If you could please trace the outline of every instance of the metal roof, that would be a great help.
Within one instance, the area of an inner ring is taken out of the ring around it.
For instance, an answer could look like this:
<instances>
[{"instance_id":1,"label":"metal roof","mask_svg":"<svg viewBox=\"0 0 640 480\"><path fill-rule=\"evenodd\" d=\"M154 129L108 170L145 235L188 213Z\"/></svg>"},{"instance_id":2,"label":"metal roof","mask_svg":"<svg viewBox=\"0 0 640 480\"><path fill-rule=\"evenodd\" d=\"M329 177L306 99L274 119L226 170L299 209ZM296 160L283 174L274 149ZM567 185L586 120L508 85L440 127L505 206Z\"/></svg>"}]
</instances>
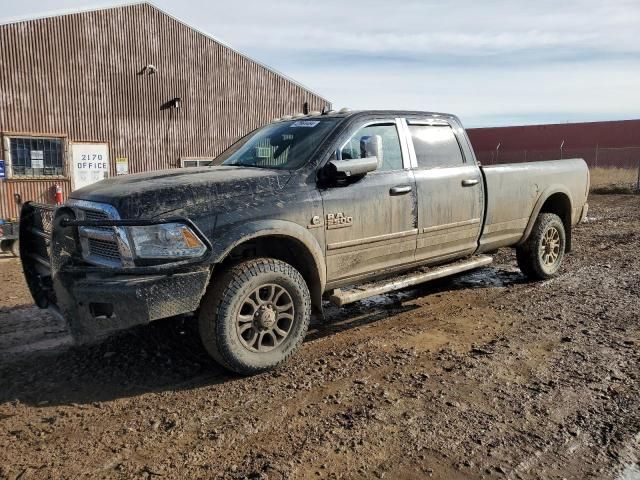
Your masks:
<instances>
[{"instance_id":1,"label":"metal roof","mask_svg":"<svg viewBox=\"0 0 640 480\"><path fill-rule=\"evenodd\" d=\"M321 94L304 85L292 78L234 48L224 41L185 22L149 1L133 1L120 4L91 7L59 10L36 15L28 15L10 18L4 22L0 21L0 27L6 25L24 22L34 21L47 18L108 10L125 8L137 5L147 5L152 8L171 18L186 27L208 38L265 69L281 77L303 89L321 98L330 104L332 103Z\"/></svg>"}]
</instances>

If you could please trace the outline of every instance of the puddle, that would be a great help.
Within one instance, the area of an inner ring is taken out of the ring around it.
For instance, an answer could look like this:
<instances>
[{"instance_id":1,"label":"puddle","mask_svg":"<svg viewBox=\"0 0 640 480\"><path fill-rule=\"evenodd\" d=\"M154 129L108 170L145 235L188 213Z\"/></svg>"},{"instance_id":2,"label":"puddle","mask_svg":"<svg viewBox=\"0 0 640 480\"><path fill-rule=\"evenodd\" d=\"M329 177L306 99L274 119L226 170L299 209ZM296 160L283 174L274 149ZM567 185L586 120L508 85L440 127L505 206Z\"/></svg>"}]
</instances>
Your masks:
<instances>
[{"instance_id":1,"label":"puddle","mask_svg":"<svg viewBox=\"0 0 640 480\"><path fill-rule=\"evenodd\" d=\"M411 288L411 289L373 296L362 300L357 303L364 307L384 307L416 296L416 288Z\"/></svg>"},{"instance_id":2,"label":"puddle","mask_svg":"<svg viewBox=\"0 0 640 480\"><path fill-rule=\"evenodd\" d=\"M372 310L391 307L401 302L421 296L428 296L430 291L423 289L432 282L427 282L402 290L373 296L353 303L342 308L336 307L328 302L323 303L327 320L344 316L344 312L367 310ZM449 281L450 286L456 288L473 288L504 287L521 282L524 278L519 269L512 267L486 267L467 273L452 277L448 280L443 278L445 282Z\"/></svg>"},{"instance_id":3,"label":"puddle","mask_svg":"<svg viewBox=\"0 0 640 480\"><path fill-rule=\"evenodd\" d=\"M519 269L512 267L504 267L498 268L492 267L488 267L477 270L454 279L452 282L453 285L461 287L505 287L523 280L523 276Z\"/></svg>"},{"instance_id":4,"label":"puddle","mask_svg":"<svg viewBox=\"0 0 640 480\"><path fill-rule=\"evenodd\" d=\"M620 474L616 478L616 480L640 480L640 465L636 464L630 464L625 466Z\"/></svg>"},{"instance_id":5,"label":"puddle","mask_svg":"<svg viewBox=\"0 0 640 480\"><path fill-rule=\"evenodd\" d=\"M640 480L640 463L638 463L640 454L640 433L637 433L633 439L625 446L620 456L624 461L621 466L620 473L615 478L615 480Z\"/></svg>"}]
</instances>

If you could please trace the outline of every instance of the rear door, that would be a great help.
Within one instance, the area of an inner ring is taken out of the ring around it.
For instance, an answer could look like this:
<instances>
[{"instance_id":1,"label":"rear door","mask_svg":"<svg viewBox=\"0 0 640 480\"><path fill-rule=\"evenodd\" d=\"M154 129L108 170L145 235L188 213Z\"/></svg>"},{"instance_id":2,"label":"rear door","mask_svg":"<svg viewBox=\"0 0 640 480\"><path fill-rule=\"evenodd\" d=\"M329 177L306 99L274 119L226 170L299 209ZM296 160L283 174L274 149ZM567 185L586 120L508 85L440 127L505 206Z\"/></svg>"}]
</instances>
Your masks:
<instances>
[{"instance_id":1,"label":"rear door","mask_svg":"<svg viewBox=\"0 0 640 480\"><path fill-rule=\"evenodd\" d=\"M484 204L484 190L480 168L476 165L462 128L453 122L437 119L408 119L405 124L409 153L414 171L418 197L418 227L416 253L416 261L437 262L466 256L475 252L482 225Z\"/></svg>"},{"instance_id":2,"label":"rear door","mask_svg":"<svg viewBox=\"0 0 640 480\"><path fill-rule=\"evenodd\" d=\"M382 273L387 269L412 262L414 258L417 229L417 219L415 205L417 200L415 184L405 141L400 141L399 130L402 126L400 119L390 119L371 121L353 127L348 140L339 146L337 154L337 159L361 158L360 142L365 137L380 136L382 145L382 157L377 170L369 173L363 178L349 185L332 187L322 191L323 205L325 217L327 278L329 286L347 283L369 274Z\"/></svg>"}]
</instances>

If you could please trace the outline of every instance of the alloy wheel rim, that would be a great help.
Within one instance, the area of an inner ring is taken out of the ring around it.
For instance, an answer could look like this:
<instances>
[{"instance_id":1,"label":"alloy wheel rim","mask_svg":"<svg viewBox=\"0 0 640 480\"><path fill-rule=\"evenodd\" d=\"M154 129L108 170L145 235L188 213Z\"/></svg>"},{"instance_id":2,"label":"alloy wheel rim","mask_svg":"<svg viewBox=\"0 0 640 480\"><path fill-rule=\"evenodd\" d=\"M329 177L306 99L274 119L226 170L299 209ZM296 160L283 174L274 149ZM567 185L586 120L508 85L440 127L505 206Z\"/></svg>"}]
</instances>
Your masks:
<instances>
[{"instance_id":1,"label":"alloy wheel rim","mask_svg":"<svg viewBox=\"0 0 640 480\"><path fill-rule=\"evenodd\" d=\"M295 312L292 297L284 287L276 284L264 284L255 289L244 298L236 317L236 330L240 341L244 347L253 352L264 353L272 350L279 346L290 334L294 322Z\"/></svg>"},{"instance_id":2,"label":"alloy wheel rim","mask_svg":"<svg viewBox=\"0 0 640 480\"><path fill-rule=\"evenodd\" d=\"M544 232L539 249L539 255L542 262L545 267L550 267L556 264L560 256L560 235L558 229L554 227L550 227Z\"/></svg>"}]
</instances>

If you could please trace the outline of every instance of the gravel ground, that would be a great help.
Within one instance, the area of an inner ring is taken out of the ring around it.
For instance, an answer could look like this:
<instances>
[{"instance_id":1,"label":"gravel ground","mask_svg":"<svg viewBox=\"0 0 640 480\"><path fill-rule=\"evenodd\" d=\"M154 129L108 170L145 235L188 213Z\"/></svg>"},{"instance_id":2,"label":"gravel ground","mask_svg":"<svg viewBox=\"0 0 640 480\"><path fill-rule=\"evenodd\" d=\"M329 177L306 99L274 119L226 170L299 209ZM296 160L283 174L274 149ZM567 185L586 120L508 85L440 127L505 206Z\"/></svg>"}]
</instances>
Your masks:
<instances>
[{"instance_id":1,"label":"gravel ground","mask_svg":"<svg viewBox=\"0 0 640 480\"><path fill-rule=\"evenodd\" d=\"M500 251L492 267L444 281L362 302L341 310L328 309L326 322L314 326L300 352L281 370L248 378L228 375L209 360L199 343L190 318L175 319L128 331L95 345L73 346L63 325L31 305L17 259L0 257L0 478L345 478L468 479L491 478L537 479L586 478L628 480L640 479L640 196L593 196L588 222L575 229L575 251L567 258L561 277L541 283L527 283L517 270L512 251Z\"/></svg>"}]
</instances>

